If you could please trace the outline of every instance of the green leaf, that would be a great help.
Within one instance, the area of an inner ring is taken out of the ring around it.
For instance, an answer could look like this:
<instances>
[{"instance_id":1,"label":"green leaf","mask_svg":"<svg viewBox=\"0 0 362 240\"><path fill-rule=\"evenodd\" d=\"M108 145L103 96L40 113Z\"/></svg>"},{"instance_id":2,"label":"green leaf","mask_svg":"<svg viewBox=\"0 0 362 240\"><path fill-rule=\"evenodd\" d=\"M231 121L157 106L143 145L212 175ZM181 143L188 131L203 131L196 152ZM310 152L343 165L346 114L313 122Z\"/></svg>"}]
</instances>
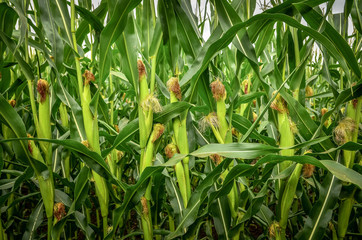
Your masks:
<instances>
[{"instance_id":1,"label":"green leaf","mask_svg":"<svg viewBox=\"0 0 362 240\"><path fill-rule=\"evenodd\" d=\"M255 99L256 98L261 98L259 97L264 96L267 94L264 92L255 92L251 93L248 94L244 95L243 95L239 97L237 102L234 106L234 109L238 108L241 104L248 103Z\"/></svg>"},{"instance_id":2,"label":"green leaf","mask_svg":"<svg viewBox=\"0 0 362 240\"><path fill-rule=\"evenodd\" d=\"M100 38L100 44L99 77L99 81L102 82L106 79L109 73L110 69L111 53L110 55L111 46L122 33L127 23L128 13L138 5L142 0L127 1L129 0L118 0L116 4L113 9L114 12L117 13L112 15L109 22L104 28L101 33Z\"/></svg>"},{"instance_id":3,"label":"green leaf","mask_svg":"<svg viewBox=\"0 0 362 240\"><path fill-rule=\"evenodd\" d=\"M79 135L79 140L82 141L86 140L86 136L85 132L83 119L82 110L79 105L72 97L68 92L64 86L61 79L59 78L58 77L58 81L55 83L54 88L57 95L60 100L67 106L71 109L71 126L74 126L75 130L75 132L74 132L71 127L71 138L76 140Z\"/></svg>"},{"instance_id":4,"label":"green leaf","mask_svg":"<svg viewBox=\"0 0 362 240\"><path fill-rule=\"evenodd\" d=\"M15 10L14 10L10 7L4 2L0 4L0 17L1 15L0 22L0 31L5 33L5 35L10 36L12 36L13 31L15 27L16 21L18 17L18 16ZM6 45L4 45L4 42L0 40L0 60L2 63L3 59L3 54L6 48Z\"/></svg>"},{"instance_id":5,"label":"green leaf","mask_svg":"<svg viewBox=\"0 0 362 240\"><path fill-rule=\"evenodd\" d=\"M352 21L354 25L354 26L361 35L362 33L362 13L361 15L362 7L362 2L357 0L353 0L353 2L351 12Z\"/></svg>"},{"instance_id":6,"label":"green leaf","mask_svg":"<svg viewBox=\"0 0 362 240\"><path fill-rule=\"evenodd\" d=\"M79 26L76 31L76 35L77 43L79 46L83 42L90 29L89 26L88 21L84 20L80 22ZM92 13L101 20L106 14L107 12L107 2L103 0L100 4ZM74 58L70 57L72 56L72 51L70 46L69 45L65 45L64 52L64 62L69 64L73 62Z\"/></svg>"},{"instance_id":7,"label":"green leaf","mask_svg":"<svg viewBox=\"0 0 362 240\"><path fill-rule=\"evenodd\" d=\"M309 216L308 216L303 228L296 236L297 239L301 239L316 240L322 238L330 220L332 216L333 210L337 203L340 192L342 186L341 181L337 179L334 175L328 174L321 185L319 187L319 198L314 204Z\"/></svg>"},{"instance_id":8,"label":"green leaf","mask_svg":"<svg viewBox=\"0 0 362 240\"><path fill-rule=\"evenodd\" d=\"M77 211L74 213L76 225L85 233L86 237L88 240L93 239L95 238L93 229L90 226L87 222L87 220L83 213Z\"/></svg>"},{"instance_id":9,"label":"green leaf","mask_svg":"<svg viewBox=\"0 0 362 240\"><path fill-rule=\"evenodd\" d=\"M20 29L19 27L20 33L20 35L18 43L15 49L16 49L16 51L23 42L26 36L27 31L27 18L25 10L27 9L29 3L25 2L21 0L11 0L11 2L14 6L14 8L19 17L19 21Z\"/></svg>"},{"instance_id":10,"label":"green leaf","mask_svg":"<svg viewBox=\"0 0 362 240\"><path fill-rule=\"evenodd\" d=\"M124 74L130 82L135 90L137 96L138 94L138 80L137 57L137 36L135 31L134 22L132 14L129 14L126 26L118 41L116 39L116 45L122 56L124 56L122 63L121 61L122 66L122 70Z\"/></svg>"},{"instance_id":11,"label":"green leaf","mask_svg":"<svg viewBox=\"0 0 362 240\"><path fill-rule=\"evenodd\" d=\"M88 196L89 182L88 184L89 175L90 171L88 167L86 167L86 166L82 168L80 172L77 176L75 183L74 194L74 199L72 205L71 210L77 210L80 208L84 201Z\"/></svg>"},{"instance_id":12,"label":"green leaf","mask_svg":"<svg viewBox=\"0 0 362 240\"><path fill-rule=\"evenodd\" d=\"M202 203L206 200L208 196L207 194L208 190L212 187L223 171L227 168L230 163L231 159L226 159L216 167L213 171L209 173L203 181L198 185L194 191L191 196L187 207L183 213L184 216L174 232L173 232L166 237L167 240L176 238L182 235L184 228L188 227L195 222L200 207Z\"/></svg>"},{"instance_id":13,"label":"green leaf","mask_svg":"<svg viewBox=\"0 0 362 240\"><path fill-rule=\"evenodd\" d=\"M335 176L339 179L343 181L348 182L355 184L361 188L362 190L362 175L355 171L349 168L348 168L341 164L334 161L328 160L322 160L321 163Z\"/></svg>"},{"instance_id":14,"label":"green leaf","mask_svg":"<svg viewBox=\"0 0 362 240\"><path fill-rule=\"evenodd\" d=\"M63 58L64 46L62 41L58 32L58 28L55 23L53 17L51 8L50 3L48 0L39 0L38 2L41 22L45 32L45 34L50 42L52 47L52 56L54 57L56 65L58 69L61 69L63 62Z\"/></svg>"},{"instance_id":15,"label":"green leaf","mask_svg":"<svg viewBox=\"0 0 362 240\"><path fill-rule=\"evenodd\" d=\"M197 34L194 29L188 17L180 5L176 0L172 1L176 15L177 27L177 31L176 31L178 39L185 53L193 59L195 59L201 47L201 44Z\"/></svg>"},{"instance_id":16,"label":"green leaf","mask_svg":"<svg viewBox=\"0 0 362 240\"><path fill-rule=\"evenodd\" d=\"M232 126L236 128L240 133L244 134L251 128L252 124L249 120L242 116L234 113L232 117ZM266 136L264 136L259 133L255 130L250 134L250 138L252 138L260 140L269 144L269 145L276 146L276 143L274 139Z\"/></svg>"},{"instance_id":17,"label":"green leaf","mask_svg":"<svg viewBox=\"0 0 362 240\"><path fill-rule=\"evenodd\" d=\"M355 74L360 78L361 74L358 64L353 52L348 43L328 22L324 21L323 17L318 13L311 7L303 3L294 4L295 8L301 13L303 17L312 28L320 30L321 23L323 23L324 29L321 30L322 34L326 36L330 42L334 45L334 52L326 46L333 56L337 58L341 65L344 70L347 77L351 77L348 70L347 65L348 64Z\"/></svg>"},{"instance_id":18,"label":"green leaf","mask_svg":"<svg viewBox=\"0 0 362 240\"><path fill-rule=\"evenodd\" d=\"M104 27L103 25L97 16L91 12L84 8L77 5L75 5L75 8L76 10L82 18L90 24L96 32L100 33L103 29Z\"/></svg>"},{"instance_id":19,"label":"green leaf","mask_svg":"<svg viewBox=\"0 0 362 240\"><path fill-rule=\"evenodd\" d=\"M68 10L67 6L66 1L62 0L57 0L51 1L53 0L46 0L49 2L50 8L52 12L53 19L56 23L60 29L64 38L63 38L73 50L78 46L74 46L73 43L71 29L71 21Z\"/></svg>"},{"instance_id":20,"label":"green leaf","mask_svg":"<svg viewBox=\"0 0 362 240\"><path fill-rule=\"evenodd\" d=\"M166 124L166 123L179 115L192 106L190 103L182 101L179 102L171 103L164 106L162 111L154 114L154 121L157 122Z\"/></svg>"},{"instance_id":21,"label":"green leaf","mask_svg":"<svg viewBox=\"0 0 362 240\"><path fill-rule=\"evenodd\" d=\"M313 139L313 136L317 130L318 127L312 119L306 109L297 101L291 96L285 92L281 92L282 97L287 103L291 118L296 125L300 133L305 140L309 140ZM334 147L334 144L330 140L326 140L313 146L314 151L321 152ZM334 159L334 154L328 153L326 158ZM322 132L321 137L326 136Z\"/></svg>"},{"instance_id":22,"label":"green leaf","mask_svg":"<svg viewBox=\"0 0 362 240\"><path fill-rule=\"evenodd\" d=\"M127 142L139 129L139 123L138 119L135 119L129 123L123 128L122 128L117 136L114 141L111 147L103 151L102 152L102 156L105 158L112 150L116 148L121 144Z\"/></svg>"},{"instance_id":23,"label":"green leaf","mask_svg":"<svg viewBox=\"0 0 362 240\"><path fill-rule=\"evenodd\" d=\"M26 227L26 231L25 231L23 236L22 239L25 240L37 239L37 232L36 232L38 228L41 224L43 220L43 216L44 212L43 204L42 200L41 200L36 207L32 212L29 218L29 220Z\"/></svg>"},{"instance_id":24,"label":"green leaf","mask_svg":"<svg viewBox=\"0 0 362 240\"><path fill-rule=\"evenodd\" d=\"M32 69L20 55L18 51L16 49L16 45L13 40L10 39L4 32L0 31L0 37L5 43L12 53L17 61L18 61L19 67L20 65L22 71L27 79L28 80L34 80L34 77Z\"/></svg>"},{"instance_id":25,"label":"green leaf","mask_svg":"<svg viewBox=\"0 0 362 240\"><path fill-rule=\"evenodd\" d=\"M9 127L14 133L16 138L20 138L28 136L27 135L25 125L20 117L14 109L5 99L0 93L0 121L1 121ZM26 163L26 160L31 161L30 157L28 154L28 144L24 141L19 141L17 146L18 152L17 159L21 160ZM36 169L33 170L37 171Z\"/></svg>"},{"instance_id":26,"label":"green leaf","mask_svg":"<svg viewBox=\"0 0 362 240\"><path fill-rule=\"evenodd\" d=\"M206 145L189 154L192 156L203 158L214 154L218 154L224 157L229 158L234 158L253 159L266 154L279 152L279 148L267 145L256 143L231 143L227 144L210 144Z\"/></svg>"},{"instance_id":27,"label":"green leaf","mask_svg":"<svg viewBox=\"0 0 362 240\"><path fill-rule=\"evenodd\" d=\"M158 14L160 18L163 32L163 45L167 44L169 51L166 52L166 54L170 54L171 63L170 64L173 73L176 74L176 68L177 62L179 55L179 45L177 39L177 26L175 14L173 7L172 1L159 0L158 3Z\"/></svg>"},{"instance_id":28,"label":"green leaf","mask_svg":"<svg viewBox=\"0 0 362 240\"><path fill-rule=\"evenodd\" d=\"M130 207L140 201L141 194L145 191L148 185L148 179L157 173L162 171L166 167L176 166L174 165L185 157L184 155L177 154L167 162L163 164L155 166L150 166L145 168L142 172L136 184L128 187L126 189L122 205L113 211L113 228L111 232L107 235L105 239L111 239L113 236L120 221Z\"/></svg>"}]
</instances>

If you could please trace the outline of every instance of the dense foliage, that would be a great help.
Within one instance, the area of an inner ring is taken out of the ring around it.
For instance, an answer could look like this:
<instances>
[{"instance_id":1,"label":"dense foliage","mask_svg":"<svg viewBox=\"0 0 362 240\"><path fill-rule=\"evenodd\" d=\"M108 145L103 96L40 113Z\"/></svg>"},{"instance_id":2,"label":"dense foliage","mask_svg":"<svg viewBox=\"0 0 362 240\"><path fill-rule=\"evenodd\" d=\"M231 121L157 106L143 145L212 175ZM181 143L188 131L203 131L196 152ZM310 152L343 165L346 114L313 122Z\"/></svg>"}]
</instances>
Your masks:
<instances>
[{"instance_id":1,"label":"dense foliage","mask_svg":"<svg viewBox=\"0 0 362 240\"><path fill-rule=\"evenodd\" d=\"M184 0L103 0L94 8L91 0L0 0L0 204L1 210L0 239L178 239L357 239L362 237L362 165L360 128L362 99L361 61L362 35L362 0L346 0L343 13L332 12L334 1L291 0L287 1L223 0L196 1Z\"/></svg>"}]
</instances>

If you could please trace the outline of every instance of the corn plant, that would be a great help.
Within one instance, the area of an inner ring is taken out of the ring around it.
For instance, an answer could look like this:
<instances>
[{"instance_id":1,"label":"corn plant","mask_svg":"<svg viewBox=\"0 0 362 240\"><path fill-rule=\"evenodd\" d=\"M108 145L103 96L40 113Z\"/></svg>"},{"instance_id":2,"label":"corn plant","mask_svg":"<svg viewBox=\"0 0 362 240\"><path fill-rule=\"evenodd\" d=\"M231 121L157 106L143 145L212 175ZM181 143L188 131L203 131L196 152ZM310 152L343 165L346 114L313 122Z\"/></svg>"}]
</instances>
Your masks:
<instances>
[{"instance_id":1,"label":"corn plant","mask_svg":"<svg viewBox=\"0 0 362 240\"><path fill-rule=\"evenodd\" d=\"M102 0L97 2L90 0L0 0L0 240L25 239L295 239L359 239L362 235L361 189L362 185L361 125L362 95L362 4L361 0L344 1L341 14L334 11L340 2L296 0L281 1L231 0L194 1L186 0Z\"/></svg>"}]
</instances>

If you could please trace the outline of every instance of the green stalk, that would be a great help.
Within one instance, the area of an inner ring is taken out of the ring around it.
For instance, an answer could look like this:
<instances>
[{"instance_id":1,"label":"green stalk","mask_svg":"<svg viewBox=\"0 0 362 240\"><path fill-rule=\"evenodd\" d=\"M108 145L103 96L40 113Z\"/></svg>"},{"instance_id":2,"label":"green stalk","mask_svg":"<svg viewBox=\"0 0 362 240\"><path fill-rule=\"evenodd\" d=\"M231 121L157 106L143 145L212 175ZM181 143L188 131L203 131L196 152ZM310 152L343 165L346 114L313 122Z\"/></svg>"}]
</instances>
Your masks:
<instances>
[{"instance_id":1,"label":"green stalk","mask_svg":"<svg viewBox=\"0 0 362 240\"><path fill-rule=\"evenodd\" d=\"M297 164L293 172L289 178L286 184L281 201L281 216L279 224L280 224L282 237L285 237L285 233L290 209L294 200L294 197L296 189L299 179L300 175L303 165L301 164Z\"/></svg>"},{"instance_id":2,"label":"green stalk","mask_svg":"<svg viewBox=\"0 0 362 240\"><path fill-rule=\"evenodd\" d=\"M180 151L181 154L189 154L189 148L187 134L187 128L186 124L188 111L187 109L182 115L181 113L180 131L178 137L178 144ZM191 186L189 172L189 157L186 157L182 160L185 176L187 196L188 201L191 196Z\"/></svg>"},{"instance_id":3,"label":"green stalk","mask_svg":"<svg viewBox=\"0 0 362 240\"><path fill-rule=\"evenodd\" d=\"M339 140L339 138L343 139L341 145L349 141L357 142L358 136L358 131L361 118L362 97L350 101L347 106L347 118L341 121L335 130L336 136ZM354 189L352 194L347 198L341 201L340 207L338 213L338 224L337 231L339 239L344 239L348 228L349 220L351 212L353 208L354 201L354 194L356 189ZM343 150L345 166L349 168L353 167L355 156L356 151Z\"/></svg>"},{"instance_id":4,"label":"green stalk","mask_svg":"<svg viewBox=\"0 0 362 240\"><path fill-rule=\"evenodd\" d=\"M296 28L290 27L290 32L291 30L292 37L294 44L295 63L295 67L298 67L300 64L300 54L298 38L298 29ZM293 91L293 96L298 102L299 97L299 87Z\"/></svg>"},{"instance_id":5,"label":"green stalk","mask_svg":"<svg viewBox=\"0 0 362 240\"><path fill-rule=\"evenodd\" d=\"M157 56L158 55L155 55L150 57L151 61L151 70L150 87L150 94L153 94L154 93L155 85L156 66L157 58L156 60Z\"/></svg>"},{"instance_id":6,"label":"green stalk","mask_svg":"<svg viewBox=\"0 0 362 240\"><path fill-rule=\"evenodd\" d=\"M140 173L142 173L145 168L149 166L152 166L158 144L158 140L162 134L164 130L164 126L161 124L155 124L147 145L144 156L143 165L140 166ZM143 232L144 232L144 239L153 239L153 231L152 218L150 210L150 204L149 202L151 198L151 181L146 190L145 196L141 198L142 212L141 216Z\"/></svg>"},{"instance_id":7,"label":"green stalk","mask_svg":"<svg viewBox=\"0 0 362 240\"><path fill-rule=\"evenodd\" d=\"M27 83L29 92L29 96L31 105L31 109L33 114L33 120L35 127L37 133L41 132L40 131L38 118L37 114L37 110L35 101L34 94L33 81L29 79L28 78Z\"/></svg>"},{"instance_id":8,"label":"green stalk","mask_svg":"<svg viewBox=\"0 0 362 240\"><path fill-rule=\"evenodd\" d=\"M62 124L63 127L67 129L68 127L69 129L69 121L66 105L63 103L61 103L59 107L59 111L60 117Z\"/></svg>"},{"instance_id":9,"label":"green stalk","mask_svg":"<svg viewBox=\"0 0 362 240\"><path fill-rule=\"evenodd\" d=\"M285 234L289 212L291 206L293 202L296 188L300 175L301 170L304 165L298 164L286 183L285 180L278 180L279 199L280 203L278 207L280 214L280 220L281 238L285 240ZM278 111L278 128L280 135L280 141L279 143L280 147L289 147L294 145L294 135L292 123L289 119L288 109L287 108L286 103L279 93L270 107ZM291 161L284 161L278 165L278 172L281 172L291 165ZM281 156L294 156L294 149L285 149L280 151Z\"/></svg>"},{"instance_id":10,"label":"green stalk","mask_svg":"<svg viewBox=\"0 0 362 240\"><path fill-rule=\"evenodd\" d=\"M337 230L339 239L344 239L347 232L349 221L350 216L353 206L354 202L354 198L353 195L342 201L339 208L338 219Z\"/></svg>"},{"instance_id":11,"label":"green stalk","mask_svg":"<svg viewBox=\"0 0 362 240\"><path fill-rule=\"evenodd\" d=\"M85 74L84 90L83 87L83 83L81 70L80 65L79 57L74 53L75 58L77 77L79 91L81 99L83 118L86 133L89 144L91 149L101 155L99 140L98 122L97 113L96 109L93 116L89 105L91 101L91 94L90 89L89 82L94 80L93 74L86 71ZM95 182L96 194L98 198L100 206L103 223L105 223L108 216L108 211L109 195L108 190L105 179L92 170L93 177ZM75 7L74 0L71 0L71 28L73 43L73 48L76 53L78 53L77 46L75 24ZM105 238L107 232L108 226L103 225L103 234Z\"/></svg>"},{"instance_id":12,"label":"green stalk","mask_svg":"<svg viewBox=\"0 0 362 240\"><path fill-rule=\"evenodd\" d=\"M211 123L210 125L217 139L221 138L222 141L218 140L220 144L228 143L232 143L232 134L226 119L226 107L225 103L226 95L225 87L219 79L215 80L217 81L212 82L210 86L212 91L213 96L216 101L217 105L217 113L216 111L217 119L219 124L219 128L220 136L217 136L217 131ZM232 217L236 222L238 217L237 213L238 195L237 185L234 183L232 190L228 194L228 200ZM228 169L220 176L224 179L228 173ZM239 231L234 238L235 239L239 238ZM231 163L229 168L231 168L233 163Z\"/></svg>"},{"instance_id":13,"label":"green stalk","mask_svg":"<svg viewBox=\"0 0 362 240\"><path fill-rule=\"evenodd\" d=\"M6 232L2 225L3 225L1 218L0 220L0 240L7 240L7 237Z\"/></svg>"},{"instance_id":14,"label":"green stalk","mask_svg":"<svg viewBox=\"0 0 362 240\"><path fill-rule=\"evenodd\" d=\"M142 105L146 100L146 99L149 95L149 93L146 74L145 70L145 66L141 60L137 62L139 74L139 97L138 101L139 123L140 142L141 154L141 161L140 165L142 166L143 164L144 154L147 141L152 129L150 125L152 124L153 120L152 110L151 112L145 109L143 109Z\"/></svg>"},{"instance_id":15,"label":"green stalk","mask_svg":"<svg viewBox=\"0 0 362 240\"><path fill-rule=\"evenodd\" d=\"M92 113L89 105L91 101L91 97L89 81L88 84L86 78L84 89L83 88L82 107L83 117L85 129L89 145L91 149L101 155L101 150L100 150L98 130L97 116L96 109L94 115ZM108 217L108 212L109 194L107 186L105 179L92 170L93 177L95 182L96 194L98 198L100 206L102 218L104 223ZM108 226L104 226L104 229L108 229ZM108 232L104 232L105 235Z\"/></svg>"},{"instance_id":16,"label":"green stalk","mask_svg":"<svg viewBox=\"0 0 362 240\"><path fill-rule=\"evenodd\" d=\"M43 176L40 176L39 181L40 187L44 189L44 194L42 194L44 204L48 220L48 239L51 239L51 234L53 217L54 197L54 187L52 165L52 147L51 143L47 142L40 142L40 146L45 154L45 160L49 173L49 175L45 180ZM38 135L40 138L51 139L52 137L50 120L51 116L50 111L50 95L49 86L48 82L42 79L39 79L37 85L37 89L39 97L39 130ZM34 146L33 150L34 152L36 148Z\"/></svg>"},{"instance_id":17,"label":"green stalk","mask_svg":"<svg viewBox=\"0 0 362 240\"><path fill-rule=\"evenodd\" d=\"M75 7L74 0L71 0L71 29L73 44L73 49L77 54L74 54L74 56L76 67L77 78L78 88L80 96L82 95L83 89L83 83L79 57L77 56L78 53L76 36L75 21ZM81 97L81 102L83 101Z\"/></svg>"},{"instance_id":18,"label":"green stalk","mask_svg":"<svg viewBox=\"0 0 362 240\"><path fill-rule=\"evenodd\" d=\"M70 128L69 127L69 120L68 116L67 109L66 105L63 103L61 103L59 107L59 112L62 126L66 129ZM66 154L66 155L63 162L63 173L65 178L69 180L70 178L70 153L69 150ZM63 190L67 193L69 193L69 187L65 186Z\"/></svg>"},{"instance_id":19,"label":"green stalk","mask_svg":"<svg viewBox=\"0 0 362 240\"><path fill-rule=\"evenodd\" d=\"M155 155L155 151L158 146L156 142L162 133L164 129L163 125L159 124L155 124L152 132L153 116L154 106L152 106L152 101L156 99L154 99L152 93L149 92L146 74L145 67L142 61L138 59L137 64L139 76L139 95L138 104L139 122L140 144L141 151L140 168L140 175L146 167L151 166ZM150 210L151 189L152 183L151 185L152 180L151 180L145 194L141 199L141 208L142 206L141 221L144 235L144 239L153 239L153 231L152 218Z\"/></svg>"},{"instance_id":20,"label":"green stalk","mask_svg":"<svg viewBox=\"0 0 362 240\"><path fill-rule=\"evenodd\" d=\"M189 199L191 195L191 188L189 172L189 157L186 157L180 162L175 165L175 171L178 182L179 187L183 200L184 206L186 207ZM188 154L189 152L186 124L187 110L179 116L173 119L173 128L176 144L181 154ZM170 79L167 83L168 88L170 93L170 102L173 103L178 102L181 98L181 90L179 84L178 78L175 77Z\"/></svg>"},{"instance_id":21,"label":"green stalk","mask_svg":"<svg viewBox=\"0 0 362 240\"><path fill-rule=\"evenodd\" d=\"M2 132L4 139L16 138L14 137L16 137L14 133L9 127L4 124L2 124ZM10 221L14 211L14 206L10 207L12 208L8 208L7 213L7 221ZM9 206L13 203L14 199L14 193L11 193L11 194L7 202L7 206ZM10 100L9 103L11 106L15 107L16 104L15 100ZM8 169L11 170L13 169L13 164L9 164L9 165ZM10 142L6 143L10 148L12 147L12 143ZM8 155L6 156L10 163L11 160L11 157ZM9 174L7 176L9 180L11 177L11 175ZM10 238L14 239L13 238L12 234L10 234Z\"/></svg>"}]
</instances>

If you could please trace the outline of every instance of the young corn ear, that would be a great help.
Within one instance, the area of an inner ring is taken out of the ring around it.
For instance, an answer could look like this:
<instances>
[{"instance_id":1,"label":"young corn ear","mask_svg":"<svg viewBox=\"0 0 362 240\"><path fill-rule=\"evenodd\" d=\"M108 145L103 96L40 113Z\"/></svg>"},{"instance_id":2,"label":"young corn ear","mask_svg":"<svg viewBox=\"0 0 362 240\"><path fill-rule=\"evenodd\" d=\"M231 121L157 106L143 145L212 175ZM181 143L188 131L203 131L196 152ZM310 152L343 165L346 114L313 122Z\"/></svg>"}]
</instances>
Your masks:
<instances>
[{"instance_id":1,"label":"young corn ear","mask_svg":"<svg viewBox=\"0 0 362 240\"><path fill-rule=\"evenodd\" d=\"M189 150L187 134L186 121L188 111L187 110L180 115L180 117L173 118L173 128L177 146L182 154L188 154ZM175 169L179 183L180 190L183 196L184 205L186 206L189 199L191 195L191 189L189 171L189 157L185 157L180 163L176 164ZM167 85L168 89L170 93L170 99L171 103L177 102L182 99L181 90L179 83L179 79L177 77L173 77L168 80Z\"/></svg>"},{"instance_id":2,"label":"young corn ear","mask_svg":"<svg viewBox=\"0 0 362 240\"><path fill-rule=\"evenodd\" d=\"M281 230L281 236L284 240L286 231L287 223L289 212L294 200L294 196L295 192L303 165L301 164L297 164L293 172L287 181L278 180L276 187L279 192L279 199L280 203L278 207L280 214L280 219L279 223ZM294 145L294 135L297 131L297 126L290 120L287 104L278 92L278 94L275 99L271 104L271 108L277 111L278 117L278 129L280 134L280 138L279 143L280 147L289 147ZM291 165L291 161L284 161L278 165L279 171L280 172L284 170ZM294 149L284 149L279 153L283 156L294 156Z\"/></svg>"},{"instance_id":3,"label":"young corn ear","mask_svg":"<svg viewBox=\"0 0 362 240\"><path fill-rule=\"evenodd\" d=\"M352 118L348 117L346 117L346 118L339 122L338 126L334 129L334 138L338 145L342 145L350 141L353 141L353 137L354 133L356 130L356 123ZM346 167L350 167L353 163L354 157L354 151L343 150L344 160L344 162Z\"/></svg>"},{"instance_id":4,"label":"young corn ear","mask_svg":"<svg viewBox=\"0 0 362 240\"><path fill-rule=\"evenodd\" d=\"M337 231L339 239L344 239L346 235L348 227L350 215L353 207L354 201L355 201L353 195L341 201L341 203L338 210L339 211L338 216Z\"/></svg>"},{"instance_id":5,"label":"young corn ear","mask_svg":"<svg viewBox=\"0 0 362 240\"><path fill-rule=\"evenodd\" d=\"M248 74L248 75L247 79L243 80L243 82L241 84L241 88L243 93L245 94L249 94L250 92L251 84L251 80L252 74ZM239 113L242 117L244 114L244 113L248 107L248 103L244 103L240 105L239 109Z\"/></svg>"},{"instance_id":6,"label":"young corn ear","mask_svg":"<svg viewBox=\"0 0 362 240\"><path fill-rule=\"evenodd\" d=\"M100 146L99 142L97 112L92 113L90 106L91 98L90 83L96 81L94 76L89 70L85 70L83 77L83 83L82 104L83 120L87 138L87 142L83 142L92 150L100 154L101 154ZM100 206L102 216L104 225L108 217L109 194L107 185L105 179L99 175L94 171L92 171L93 176L95 184L96 194L98 198Z\"/></svg>"},{"instance_id":7,"label":"young corn ear","mask_svg":"<svg viewBox=\"0 0 362 240\"><path fill-rule=\"evenodd\" d=\"M44 164L46 164L43 158L39 149L36 145L34 141L32 140L28 140L28 148L29 152L32 157L33 158L43 163ZM28 133L28 138L32 138L33 137L29 134Z\"/></svg>"},{"instance_id":8,"label":"young corn ear","mask_svg":"<svg viewBox=\"0 0 362 240\"><path fill-rule=\"evenodd\" d=\"M330 116L324 123L324 125L327 129L332 123L331 117ZM321 111L321 116L323 117L328 111L328 109L326 108L322 108Z\"/></svg>"},{"instance_id":9,"label":"young corn ear","mask_svg":"<svg viewBox=\"0 0 362 240\"><path fill-rule=\"evenodd\" d=\"M214 114L210 114L206 117L206 121L211 128L216 138L220 144L228 143L232 143L232 132L230 127L226 119L226 106L225 101L227 94L224 86L222 82L218 79L213 82L210 85L212 93L217 105L217 110L216 114L217 118L217 122L214 118ZM237 215L238 192L237 187L235 182L232 189L228 195L228 201L230 208L232 218L236 221ZM224 179L228 172L229 171L225 171L220 178ZM215 123L217 123L218 129L215 128Z\"/></svg>"},{"instance_id":10,"label":"young corn ear","mask_svg":"<svg viewBox=\"0 0 362 240\"><path fill-rule=\"evenodd\" d=\"M361 111L362 103L362 97L358 98L350 101L347 106L347 117L339 123L334 132L336 141L341 145L349 141L357 142ZM354 190L352 194L345 199L341 201L339 210L338 215L338 220L337 231L339 239L344 239L347 232L350 217L354 202ZM355 151L343 150L344 160L346 167L351 168L353 167L355 156Z\"/></svg>"},{"instance_id":11,"label":"young corn ear","mask_svg":"<svg viewBox=\"0 0 362 240\"><path fill-rule=\"evenodd\" d=\"M53 216L54 196L54 186L52 170L52 148L51 143L45 142L41 142L40 145L45 155L46 163L49 173L48 177L41 174L37 176L41 192L48 220L48 224L51 224ZM47 81L40 78L37 83L37 88L39 99L39 109L38 113L39 121L39 129L38 136L41 138L51 139L52 135L51 130L50 117L50 94L49 85ZM30 146L34 154L36 154L40 160L41 156L38 152L36 146L30 141ZM51 226L48 226L48 231L50 231Z\"/></svg>"},{"instance_id":12,"label":"young corn ear","mask_svg":"<svg viewBox=\"0 0 362 240\"><path fill-rule=\"evenodd\" d=\"M141 155L141 160L140 169L140 173L142 173L146 167L151 166L154 159L158 147L159 141L165 129L164 125L158 123L154 125L154 126L145 150L145 154ZM151 181L146 190L145 196L141 198L142 212L141 216L142 226L144 234L144 239L153 239L153 229L151 213L149 210L150 206L149 200L151 199Z\"/></svg>"},{"instance_id":13,"label":"young corn ear","mask_svg":"<svg viewBox=\"0 0 362 240\"><path fill-rule=\"evenodd\" d=\"M47 81L42 79L39 79L37 83L37 88L39 99L39 107L38 111L39 123L39 129L41 131L37 135L41 138L51 139L51 128L50 117L51 119L50 112L50 94L49 85ZM40 142L40 145L42 149L46 156L49 156L51 151L51 144L47 142ZM51 156L47 158L47 163L51 165Z\"/></svg>"},{"instance_id":14,"label":"young corn ear","mask_svg":"<svg viewBox=\"0 0 362 240\"><path fill-rule=\"evenodd\" d=\"M282 236L285 236L285 232L290 209L294 200L294 197L296 189L299 179L301 171L303 167L303 165L301 164L297 164L293 172L290 176L286 184L281 201L280 207L281 211L281 215L279 223L281 228L282 234Z\"/></svg>"},{"instance_id":15,"label":"young corn ear","mask_svg":"<svg viewBox=\"0 0 362 240\"><path fill-rule=\"evenodd\" d=\"M143 161L143 165L141 165L140 170L140 172L144 172L142 171L147 167L152 165L152 161L153 161L156 148L157 144L156 141L160 138L163 133L165 128L164 125L158 123L154 125L153 130L151 134L146 148L144 157Z\"/></svg>"},{"instance_id":16,"label":"young corn ear","mask_svg":"<svg viewBox=\"0 0 362 240\"><path fill-rule=\"evenodd\" d=\"M69 119L66 106L64 103L61 103L59 107L59 111L61 122L63 127L67 129L68 127L69 129Z\"/></svg>"},{"instance_id":17,"label":"young corn ear","mask_svg":"<svg viewBox=\"0 0 362 240\"><path fill-rule=\"evenodd\" d=\"M279 93L273 102L272 101L271 108L272 108L277 111L278 117L278 129L280 134L280 138L279 143L280 147L289 147L294 145L294 135L296 131L296 127L294 123L290 120L287 105L284 99L282 98L280 94ZM294 154L294 150L292 149L283 149L285 150L281 150L281 155L284 156L293 156ZM290 165L290 161L286 161L280 164L281 168L280 171L284 170L286 168Z\"/></svg>"},{"instance_id":18,"label":"young corn ear","mask_svg":"<svg viewBox=\"0 0 362 240\"><path fill-rule=\"evenodd\" d=\"M232 136L230 128L229 130L229 125L226 120L226 107L225 103L226 95L226 91L224 86L222 82L218 79L216 81L212 82L210 86L213 96L216 101L217 105L217 115L219 122L219 129L221 137L222 138L224 143L231 143L232 141Z\"/></svg>"}]
</instances>

